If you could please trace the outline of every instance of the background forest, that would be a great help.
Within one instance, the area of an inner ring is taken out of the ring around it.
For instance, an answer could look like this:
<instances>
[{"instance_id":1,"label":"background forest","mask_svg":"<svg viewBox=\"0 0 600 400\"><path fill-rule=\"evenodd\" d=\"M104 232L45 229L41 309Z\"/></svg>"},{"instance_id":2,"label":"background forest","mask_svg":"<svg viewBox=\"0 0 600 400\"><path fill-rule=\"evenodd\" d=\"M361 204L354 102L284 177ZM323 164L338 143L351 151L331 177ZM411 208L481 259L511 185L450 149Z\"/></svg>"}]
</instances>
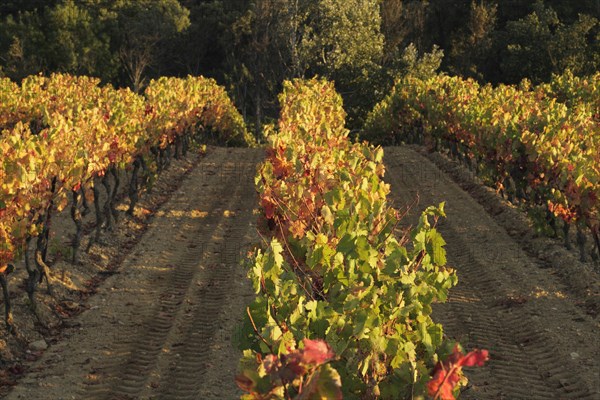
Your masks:
<instances>
[{"instance_id":1,"label":"background forest","mask_svg":"<svg viewBox=\"0 0 600 400\"><path fill-rule=\"evenodd\" d=\"M182 76L189 74L213 77L227 86L247 121L259 132L263 123L276 116L277 96L285 79L318 75L334 80L338 91L343 95L351 129L360 127L365 115L391 88L395 79L407 74L426 76L438 71L493 83L515 83L525 78L537 83L549 80L553 74L569 69L576 75L590 74L600 68L600 0L492 1L486 0L252 0L5 0L0 3L0 75L17 80L35 73L63 72L96 76L117 86L128 86L139 92L151 78L165 75Z\"/></svg>"}]
</instances>

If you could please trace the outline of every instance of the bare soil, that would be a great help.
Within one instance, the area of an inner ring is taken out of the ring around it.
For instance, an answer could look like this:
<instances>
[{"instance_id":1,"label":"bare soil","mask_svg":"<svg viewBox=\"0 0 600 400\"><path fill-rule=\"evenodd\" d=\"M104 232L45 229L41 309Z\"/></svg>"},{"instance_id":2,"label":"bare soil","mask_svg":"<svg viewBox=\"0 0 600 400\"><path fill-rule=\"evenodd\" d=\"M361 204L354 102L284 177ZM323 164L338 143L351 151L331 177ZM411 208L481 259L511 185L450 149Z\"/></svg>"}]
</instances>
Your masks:
<instances>
[{"instance_id":1,"label":"bare soil","mask_svg":"<svg viewBox=\"0 0 600 400\"><path fill-rule=\"evenodd\" d=\"M467 349L485 348L490 350L491 360L487 366L468 371L470 382L461 399L600 399L600 325L594 305L600 280L591 266L579 263L577 257L562 249L561 241L537 237L532 233L521 213L472 180L470 174L440 155L427 153L416 147L389 147L385 152L386 178L391 184L392 197L399 209L414 204L405 223L414 223L425 207L445 201L446 219L438 226L445 240L449 265L457 270L459 285L451 291L449 302L434 307L434 318L443 325L447 337L460 341ZM583 280L573 274L585 276Z\"/></svg>"},{"instance_id":2,"label":"bare soil","mask_svg":"<svg viewBox=\"0 0 600 400\"><path fill-rule=\"evenodd\" d=\"M156 211L141 241L127 250L119 267L97 287L96 292L83 306L86 310L69 321L70 328L66 328L37 361L24 364L25 375L5 398L10 399L172 399L223 399L240 397L233 380L239 356L231 343L232 333L252 295L244 270L239 264L247 249L256 243L254 207L257 203L253 179L256 166L264 153L260 150L213 148L189 173L163 206Z\"/></svg>"}]
</instances>

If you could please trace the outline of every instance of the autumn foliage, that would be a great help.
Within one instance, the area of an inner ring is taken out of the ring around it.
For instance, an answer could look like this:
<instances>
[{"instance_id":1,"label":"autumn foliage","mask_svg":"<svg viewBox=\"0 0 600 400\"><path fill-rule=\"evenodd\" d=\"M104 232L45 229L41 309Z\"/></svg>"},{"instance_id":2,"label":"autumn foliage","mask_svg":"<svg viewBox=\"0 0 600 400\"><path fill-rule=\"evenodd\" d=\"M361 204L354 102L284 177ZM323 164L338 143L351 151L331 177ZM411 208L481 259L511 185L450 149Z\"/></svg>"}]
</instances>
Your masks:
<instances>
[{"instance_id":1,"label":"autumn foliage","mask_svg":"<svg viewBox=\"0 0 600 400\"><path fill-rule=\"evenodd\" d=\"M519 85L482 86L473 80L459 77L439 76L424 80L409 77L398 82L388 97L375 107L366 124L364 136L378 143L423 142L433 149L446 152L475 170L477 174L510 200L521 204L535 213L536 209L543 210L544 218L536 218L543 225L548 220L556 232L557 219L563 221L568 248L569 228L576 227L579 238L584 238L582 231L586 226L596 242L594 257L600 257L600 150L600 73L580 78L568 72L554 77L551 82L533 87L526 79ZM581 259L586 259L580 242Z\"/></svg>"},{"instance_id":2,"label":"autumn foliage","mask_svg":"<svg viewBox=\"0 0 600 400\"><path fill-rule=\"evenodd\" d=\"M150 182L172 154L177 157L192 139L230 145L253 144L242 119L223 89L214 80L201 77L163 78L150 82L143 97L127 89L116 89L109 85L101 87L99 78L54 74L48 77L35 75L25 78L19 86L5 78L0 79L0 274L5 294L7 322L10 318L6 280L8 266L27 252L27 246L37 241L35 262L37 267L29 270L29 288L34 287L43 276L49 281L49 269L44 263L52 213L63 209L71 203L73 216L77 220L83 200L97 201L101 188L106 191L106 214L96 204L96 226L98 231L103 224L109 224L117 213L112 204L117 192L120 171L130 171L129 193L133 204L140 187L136 174L143 168L145 182ZM76 238L80 237L82 227L79 223ZM78 238L74 243L74 254L78 247Z\"/></svg>"},{"instance_id":3,"label":"autumn foliage","mask_svg":"<svg viewBox=\"0 0 600 400\"><path fill-rule=\"evenodd\" d=\"M458 345L455 345L452 354L449 355L446 360L439 361L434 368L432 380L427 384L428 394L436 400L454 400L457 386L460 382L464 378L462 374L462 367L483 366L489 359L489 354L487 350L474 350L464 355Z\"/></svg>"}]
</instances>

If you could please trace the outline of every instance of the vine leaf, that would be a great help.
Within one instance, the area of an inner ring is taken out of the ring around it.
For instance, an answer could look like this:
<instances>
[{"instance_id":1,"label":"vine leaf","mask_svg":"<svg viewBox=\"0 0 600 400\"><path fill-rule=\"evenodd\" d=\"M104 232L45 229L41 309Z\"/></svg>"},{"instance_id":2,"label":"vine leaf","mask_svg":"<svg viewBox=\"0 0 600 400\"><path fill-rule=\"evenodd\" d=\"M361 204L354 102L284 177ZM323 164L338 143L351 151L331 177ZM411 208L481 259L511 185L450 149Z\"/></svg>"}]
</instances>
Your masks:
<instances>
[{"instance_id":1,"label":"vine leaf","mask_svg":"<svg viewBox=\"0 0 600 400\"><path fill-rule=\"evenodd\" d=\"M453 393L456 386L460 381L462 377L462 367L483 366L485 362L489 360L489 352L486 350L474 350L464 355L461 351L458 345L455 345L453 352L444 362L440 361L434 368L432 380L427 384L428 394L436 400L454 400L455 398Z\"/></svg>"},{"instance_id":2,"label":"vine leaf","mask_svg":"<svg viewBox=\"0 0 600 400\"><path fill-rule=\"evenodd\" d=\"M302 362L308 364L321 365L333 359L335 355L329 344L322 340L318 340L303 339L304 349L302 353Z\"/></svg>"}]
</instances>

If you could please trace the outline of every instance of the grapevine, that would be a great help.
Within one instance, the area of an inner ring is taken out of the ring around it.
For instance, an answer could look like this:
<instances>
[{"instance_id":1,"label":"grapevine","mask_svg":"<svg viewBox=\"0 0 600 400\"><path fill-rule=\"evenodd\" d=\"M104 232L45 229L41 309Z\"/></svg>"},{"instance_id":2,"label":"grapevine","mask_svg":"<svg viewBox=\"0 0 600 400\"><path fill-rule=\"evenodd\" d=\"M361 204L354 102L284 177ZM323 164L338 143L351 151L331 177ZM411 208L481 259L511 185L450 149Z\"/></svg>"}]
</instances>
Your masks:
<instances>
[{"instance_id":1,"label":"grapevine","mask_svg":"<svg viewBox=\"0 0 600 400\"><path fill-rule=\"evenodd\" d=\"M253 140L246 130L242 119L225 92L214 80L201 77L165 78L150 83L144 95L140 96L127 89L115 89L111 86L101 86L99 79L59 74L49 76L29 76L19 86L6 79L0 80L0 218L0 280L4 294L5 318L8 329L13 329L8 290L8 274L14 270L15 261L23 256L29 276L25 287L35 310L34 290L44 278L50 292L52 278L47 259L48 241L53 213L63 211L71 202L71 213L76 229L73 242L73 262L77 263L82 234L81 214L89 211L88 198L95 204L96 231L87 248L99 241L103 229L110 231L119 214L115 208L116 196L121 183L121 171L132 171L128 189L131 214L141 189L139 174L144 173L142 181L151 182L154 171L166 168L172 151L178 157L185 154L191 140L205 140L205 131L214 131L211 141L229 145L253 145ZM101 188L106 192L106 203L100 204ZM33 262L28 258L33 251Z\"/></svg>"},{"instance_id":2,"label":"grapevine","mask_svg":"<svg viewBox=\"0 0 600 400\"><path fill-rule=\"evenodd\" d=\"M305 81L297 80L285 84L281 98L281 115L277 130L271 128L268 138L267 159L259 169L256 182L264 215L262 230L266 244L249 258L249 274L257 296L248 309L247 317L238 335L238 345L244 351L237 383L246 392L245 399L268 398L286 399L315 398L372 398L393 399L426 396L434 365L443 360L438 352L443 343L443 328L431 319L431 303L446 300L449 289L458 283L455 272L446 265L444 242L436 227L439 218L444 217L443 204L426 209L414 230L402 232L397 229L402 214L388 205L389 185L383 182L383 149L364 143L352 143L344 126L345 115L340 98L330 83L317 80ZM307 341L322 341L322 362L282 375L290 358L296 359L298 350L307 352ZM461 385L454 379L441 384L445 391L457 393ZM330 377L312 385L314 374ZM272 364L284 360L274 371Z\"/></svg>"},{"instance_id":3,"label":"grapevine","mask_svg":"<svg viewBox=\"0 0 600 400\"><path fill-rule=\"evenodd\" d=\"M486 181L513 202L522 204L528 209L545 209L546 219L557 235L556 218L562 219L566 247L570 248L569 231L572 226L576 228L581 260L586 260L584 228L588 228L596 244L591 257L600 258L600 145L600 73L586 78L578 78L568 72L554 78L550 83L532 87L526 79L518 86L481 86L475 81L458 77L438 76L425 81L410 77L398 82L389 96L376 107L370 116L365 129L365 137L380 143L403 142L424 142L433 149L446 151L472 168Z\"/></svg>"}]
</instances>

